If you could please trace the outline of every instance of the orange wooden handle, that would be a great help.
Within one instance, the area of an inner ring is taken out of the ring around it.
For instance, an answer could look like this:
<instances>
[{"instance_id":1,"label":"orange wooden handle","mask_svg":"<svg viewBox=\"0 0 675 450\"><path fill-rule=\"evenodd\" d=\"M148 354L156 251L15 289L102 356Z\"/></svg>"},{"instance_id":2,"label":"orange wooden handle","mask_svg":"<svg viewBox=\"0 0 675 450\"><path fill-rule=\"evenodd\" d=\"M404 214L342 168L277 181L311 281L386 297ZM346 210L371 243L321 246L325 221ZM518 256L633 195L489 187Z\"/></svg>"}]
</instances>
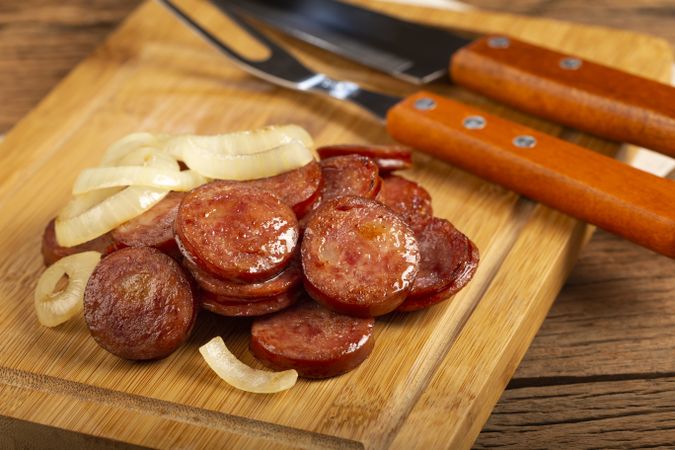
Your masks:
<instances>
[{"instance_id":1,"label":"orange wooden handle","mask_svg":"<svg viewBox=\"0 0 675 450\"><path fill-rule=\"evenodd\" d=\"M450 64L451 78L458 84L517 108L568 126L617 141L633 143L675 157L675 88L661 83L523 42L509 37L489 36L478 40L454 54Z\"/></svg>"},{"instance_id":2,"label":"orange wooden handle","mask_svg":"<svg viewBox=\"0 0 675 450\"><path fill-rule=\"evenodd\" d=\"M398 141L439 158L490 181L494 182L572 216L590 223L675 259L675 181L657 177L595 152L495 116L491 116L482 111L428 92L420 92L405 99L390 110L387 117L387 127L390 135Z\"/></svg>"}]
</instances>

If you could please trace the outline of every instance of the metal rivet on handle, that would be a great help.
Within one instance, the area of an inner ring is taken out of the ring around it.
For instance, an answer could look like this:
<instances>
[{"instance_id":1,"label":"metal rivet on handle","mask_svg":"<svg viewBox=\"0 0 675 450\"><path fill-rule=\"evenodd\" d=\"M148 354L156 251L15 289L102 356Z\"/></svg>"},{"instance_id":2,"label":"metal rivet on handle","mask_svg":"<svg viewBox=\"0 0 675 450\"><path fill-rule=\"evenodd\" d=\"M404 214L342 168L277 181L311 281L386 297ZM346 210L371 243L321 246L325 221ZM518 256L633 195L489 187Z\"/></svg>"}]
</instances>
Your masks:
<instances>
[{"instance_id":1,"label":"metal rivet on handle","mask_svg":"<svg viewBox=\"0 0 675 450\"><path fill-rule=\"evenodd\" d=\"M424 98L417 99L414 104L414 107L419 110L425 111L432 110L436 107L436 103L433 99L424 97Z\"/></svg>"},{"instance_id":2,"label":"metal rivet on handle","mask_svg":"<svg viewBox=\"0 0 675 450\"><path fill-rule=\"evenodd\" d=\"M537 142L535 138L533 136L527 135L520 135L516 137L515 137L513 141L513 143L516 147L523 148L531 148L535 147Z\"/></svg>"},{"instance_id":3,"label":"metal rivet on handle","mask_svg":"<svg viewBox=\"0 0 675 450\"><path fill-rule=\"evenodd\" d=\"M499 49L504 48L508 48L510 44L510 40L506 37L501 36L499 37L493 37L488 39L488 46L492 48L496 48Z\"/></svg>"},{"instance_id":4,"label":"metal rivet on handle","mask_svg":"<svg viewBox=\"0 0 675 450\"><path fill-rule=\"evenodd\" d=\"M463 121L463 126L468 129L482 129L486 126L486 121L484 117L477 115L466 117Z\"/></svg>"},{"instance_id":5,"label":"metal rivet on handle","mask_svg":"<svg viewBox=\"0 0 675 450\"><path fill-rule=\"evenodd\" d=\"M559 63L560 67L566 70L575 70L579 69L582 65L582 61L578 58L572 57L567 57L562 59L561 59Z\"/></svg>"}]
</instances>

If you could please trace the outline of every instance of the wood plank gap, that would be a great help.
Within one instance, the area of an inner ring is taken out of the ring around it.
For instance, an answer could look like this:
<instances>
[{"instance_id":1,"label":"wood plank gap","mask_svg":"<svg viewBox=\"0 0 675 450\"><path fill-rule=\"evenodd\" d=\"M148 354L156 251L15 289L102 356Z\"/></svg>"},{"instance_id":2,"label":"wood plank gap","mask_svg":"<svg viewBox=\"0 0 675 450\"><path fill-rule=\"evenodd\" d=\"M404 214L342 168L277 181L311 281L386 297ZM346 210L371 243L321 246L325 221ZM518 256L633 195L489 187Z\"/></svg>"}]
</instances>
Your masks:
<instances>
[{"instance_id":1,"label":"wood plank gap","mask_svg":"<svg viewBox=\"0 0 675 450\"><path fill-rule=\"evenodd\" d=\"M246 418L137 395L124 393L58 378L0 366L0 383L14 387L44 392L49 394L66 395L82 400L110 405L192 425L242 434L257 439L263 439L276 444L282 443L291 446L308 449L364 449L363 445L356 441Z\"/></svg>"},{"instance_id":2,"label":"wood plank gap","mask_svg":"<svg viewBox=\"0 0 675 450\"><path fill-rule=\"evenodd\" d=\"M527 388L532 387L542 387L562 385L582 384L600 382L614 382L636 380L647 380L673 378L675 377L675 372L655 372L651 373L633 373L611 374L584 376L564 376L542 377L535 377L513 378L506 387L506 390Z\"/></svg>"}]
</instances>

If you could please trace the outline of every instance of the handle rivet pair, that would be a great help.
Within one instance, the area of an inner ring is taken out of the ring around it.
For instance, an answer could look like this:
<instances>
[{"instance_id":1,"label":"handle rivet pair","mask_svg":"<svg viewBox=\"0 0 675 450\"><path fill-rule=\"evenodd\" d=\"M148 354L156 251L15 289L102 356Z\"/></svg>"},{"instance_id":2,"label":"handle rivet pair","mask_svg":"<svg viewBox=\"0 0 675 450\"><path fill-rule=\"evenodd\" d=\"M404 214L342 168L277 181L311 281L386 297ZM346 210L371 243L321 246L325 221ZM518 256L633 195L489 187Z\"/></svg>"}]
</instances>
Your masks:
<instances>
[{"instance_id":1,"label":"handle rivet pair","mask_svg":"<svg viewBox=\"0 0 675 450\"><path fill-rule=\"evenodd\" d=\"M463 121L463 126L468 129L473 130L479 130L484 128L486 124L486 121L484 117L477 115L466 117Z\"/></svg>"},{"instance_id":2,"label":"handle rivet pair","mask_svg":"<svg viewBox=\"0 0 675 450\"><path fill-rule=\"evenodd\" d=\"M432 110L436 107L436 103L433 99L424 97L416 100L414 104L415 109L423 111L427 111Z\"/></svg>"},{"instance_id":3,"label":"handle rivet pair","mask_svg":"<svg viewBox=\"0 0 675 450\"><path fill-rule=\"evenodd\" d=\"M561 68L565 69L566 70L575 70L579 69L582 65L582 61L578 58L572 57L568 57L561 59L559 64Z\"/></svg>"},{"instance_id":4,"label":"handle rivet pair","mask_svg":"<svg viewBox=\"0 0 675 450\"><path fill-rule=\"evenodd\" d=\"M516 147L523 148L532 148L536 146L537 141L533 136L527 135L519 135L514 138L512 142Z\"/></svg>"},{"instance_id":5,"label":"handle rivet pair","mask_svg":"<svg viewBox=\"0 0 675 450\"><path fill-rule=\"evenodd\" d=\"M508 48L510 45L510 41L507 37L499 36L497 37L493 37L488 39L488 46L491 48L500 49L504 48Z\"/></svg>"}]
</instances>

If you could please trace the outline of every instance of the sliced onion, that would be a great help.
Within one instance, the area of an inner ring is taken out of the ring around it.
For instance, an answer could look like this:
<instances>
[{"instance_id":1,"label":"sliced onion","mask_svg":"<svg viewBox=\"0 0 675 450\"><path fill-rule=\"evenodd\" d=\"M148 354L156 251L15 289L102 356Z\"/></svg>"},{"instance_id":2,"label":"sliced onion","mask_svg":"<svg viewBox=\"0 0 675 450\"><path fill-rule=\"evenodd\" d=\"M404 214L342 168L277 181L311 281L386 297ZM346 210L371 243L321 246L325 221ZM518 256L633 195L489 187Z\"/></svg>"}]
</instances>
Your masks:
<instances>
[{"instance_id":1,"label":"sliced onion","mask_svg":"<svg viewBox=\"0 0 675 450\"><path fill-rule=\"evenodd\" d=\"M218 154L210 152L204 152L198 147L186 147L184 154L184 161L187 166L204 176L211 178L237 180L247 180L272 176L304 166L314 159L312 152L299 141L294 141L256 153L246 154Z\"/></svg>"},{"instance_id":2,"label":"sliced onion","mask_svg":"<svg viewBox=\"0 0 675 450\"><path fill-rule=\"evenodd\" d=\"M35 291L34 302L39 322L44 326L53 327L63 323L81 312L83 308L83 296L88 279L101 258L101 253L94 251L88 251L67 256L59 260L47 268L39 279ZM68 285L62 290L55 293L54 291L59 281L66 274L68 278Z\"/></svg>"},{"instance_id":3,"label":"sliced onion","mask_svg":"<svg viewBox=\"0 0 675 450\"><path fill-rule=\"evenodd\" d=\"M258 153L294 141L299 141L309 149L313 148L313 142L311 137L304 128L291 124L287 125L270 126L258 129L211 136L185 135L174 136L167 140L164 149L178 159L185 161L185 152L198 153L205 156L211 155L215 158L230 155L241 155Z\"/></svg>"},{"instance_id":4,"label":"sliced onion","mask_svg":"<svg viewBox=\"0 0 675 450\"><path fill-rule=\"evenodd\" d=\"M278 372L265 371L252 368L238 360L229 350L221 337L216 337L198 349L209 366L215 371L217 375L229 384L238 389L254 393L274 393L286 390L294 386L297 380L298 374L295 370L289 370Z\"/></svg>"},{"instance_id":5,"label":"sliced onion","mask_svg":"<svg viewBox=\"0 0 675 450\"><path fill-rule=\"evenodd\" d=\"M175 158L162 150L150 147L142 147L132 150L123 156L109 164L102 164L101 167L118 166L134 166L153 167L159 169L167 170L176 172L180 170L179 164Z\"/></svg>"},{"instance_id":6,"label":"sliced onion","mask_svg":"<svg viewBox=\"0 0 675 450\"><path fill-rule=\"evenodd\" d=\"M102 189L74 196L59 212L57 215L61 220L69 219L79 215L85 212L107 198L121 191L121 188L114 188Z\"/></svg>"},{"instance_id":7,"label":"sliced onion","mask_svg":"<svg viewBox=\"0 0 675 450\"><path fill-rule=\"evenodd\" d=\"M116 167L105 167L86 169L82 171L76 180L73 187L73 194L80 194L105 188L124 186L145 186L178 191L188 191L206 182L206 178L191 170L180 172L163 170L152 167L130 166L120 166Z\"/></svg>"},{"instance_id":8,"label":"sliced onion","mask_svg":"<svg viewBox=\"0 0 675 450\"><path fill-rule=\"evenodd\" d=\"M127 135L109 146L102 159L101 165L115 165L115 162L134 150L143 147L159 148L167 138L167 135L148 133L150 132L138 132Z\"/></svg>"},{"instance_id":9,"label":"sliced onion","mask_svg":"<svg viewBox=\"0 0 675 450\"><path fill-rule=\"evenodd\" d=\"M146 187L129 187L105 199L81 214L70 218L57 217L55 224L55 231L58 244L65 247L71 247L86 242L104 234L125 222L141 214L151 208L168 194L168 190Z\"/></svg>"}]
</instances>

